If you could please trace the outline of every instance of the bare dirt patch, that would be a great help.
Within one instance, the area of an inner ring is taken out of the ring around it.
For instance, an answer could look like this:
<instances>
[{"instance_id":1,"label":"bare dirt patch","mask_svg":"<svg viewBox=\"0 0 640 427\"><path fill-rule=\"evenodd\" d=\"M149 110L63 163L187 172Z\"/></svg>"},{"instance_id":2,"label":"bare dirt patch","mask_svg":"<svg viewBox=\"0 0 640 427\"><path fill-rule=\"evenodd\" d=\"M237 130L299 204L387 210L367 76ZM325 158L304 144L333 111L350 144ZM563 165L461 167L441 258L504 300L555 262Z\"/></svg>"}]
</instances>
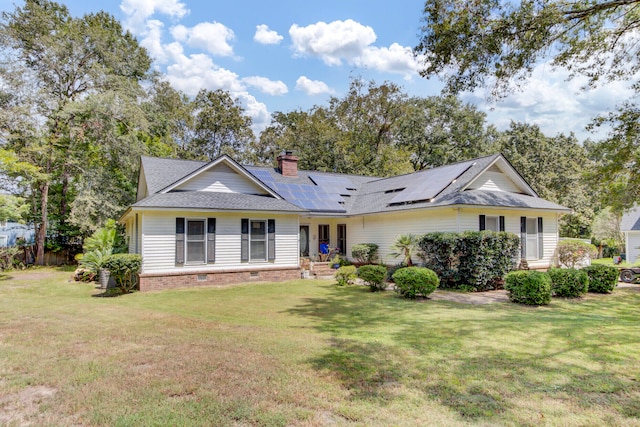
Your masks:
<instances>
[{"instance_id":1,"label":"bare dirt patch","mask_svg":"<svg viewBox=\"0 0 640 427\"><path fill-rule=\"evenodd\" d=\"M0 396L0 424L4 425L27 426L39 424L37 420L40 406L46 401L55 395L56 389L44 386L30 386L19 392L4 396Z\"/></svg>"}]
</instances>

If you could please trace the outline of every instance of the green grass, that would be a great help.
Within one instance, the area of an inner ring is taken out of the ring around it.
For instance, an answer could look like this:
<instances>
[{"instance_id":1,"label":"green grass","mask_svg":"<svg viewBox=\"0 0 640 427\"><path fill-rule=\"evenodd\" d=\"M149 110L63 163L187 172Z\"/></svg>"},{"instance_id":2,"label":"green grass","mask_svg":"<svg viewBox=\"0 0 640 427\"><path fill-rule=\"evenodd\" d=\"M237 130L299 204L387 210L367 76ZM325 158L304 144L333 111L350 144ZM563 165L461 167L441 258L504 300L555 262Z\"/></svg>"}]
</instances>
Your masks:
<instances>
[{"instance_id":1,"label":"green grass","mask_svg":"<svg viewBox=\"0 0 640 427\"><path fill-rule=\"evenodd\" d=\"M640 260L635 262L636 263L630 263L626 261L622 261L621 263L617 265L613 263L613 258L601 258L599 259L593 259L591 260L591 264L598 264L609 265L613 266L620 267L640 266Z\"/></svg>"},{"instance_id":2,"label":"green grass","mask_svg":"<svg viewBox=\"0 0 640 427\"><path fill-rule=\"evenodd\" d=\"M88 284L68 282L69 272L46 269L0 274L0 425L137 425L304 426L327 425L503 425L524 426L640 425L640 287L618 289L609 295L590 295L581 299L554 299L550 306L535 308L512 304L466 305L445 301L409 301L388 293L370 293L366 287L337 287L328 282L308 280L276 284L253 284L221 289L195 289L132 294L115 298L95 298L98 291ZM37 394L42 389L49 390L49 398Z\"/></svg>"}]
</instances>

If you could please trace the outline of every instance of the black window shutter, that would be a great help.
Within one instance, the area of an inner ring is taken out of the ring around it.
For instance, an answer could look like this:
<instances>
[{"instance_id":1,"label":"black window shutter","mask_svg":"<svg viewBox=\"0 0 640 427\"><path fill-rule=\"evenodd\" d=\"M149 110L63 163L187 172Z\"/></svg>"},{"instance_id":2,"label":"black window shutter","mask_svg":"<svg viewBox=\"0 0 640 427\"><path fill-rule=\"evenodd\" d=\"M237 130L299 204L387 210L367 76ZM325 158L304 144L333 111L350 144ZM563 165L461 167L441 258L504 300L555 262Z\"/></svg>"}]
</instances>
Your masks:
<instances>
[{"instance_id":1,"label":"black window shutter","mask_svg":"<svg viewBox=\"0 0 640 427\"><path fill-rule=\"evenodd\" d=\"M543 218L539 216L537 220L538 224L538 245L539 259L543 259L544 255L543 236Z\"/></svg>"},{"instance_id":2,"label":"black window shutter","mask_svg":"<svg viewBox=\"0 0 640 427\"><path fill-rule=\"evenodd\" d=\"M176 218L176 235L175 256L175 260L176 264L184 264L185 248L185 218Z\"/></svg>"},{"instance_id":3,"label":"black window shutter","mask_svg":"<svg viewBox=\"0 0 640 427\"><path fill-rule=\"evenodd\" d=\"M215 251L216 229L216 218L208 218L207 223L207 263L215 263Z\"/></svg>"},{"instance_id":4,"label":"black window shutter","mask_svg":"<svg viewBox=\"0 0 640 427\"><path fill-rule=\"evenodd\" d=\"M274 261L276 256L275 239L276 235L275 226L275 219L268 219L268 261Z\"/></svg>"},{"instance_id":5,"label":"black window shutter","mask_svg":"<svg viewBox=\"0 0 640 427\"><path fill-rule=\"evenodd\" d=\"M243 218L241 221L241 262L249 262L249 219Z\"/></svg>"},{"instance_id":6,"label":"black window shutter","mask_svg":"<svg viewBox=\"0 0 640 427\"><path fill-rule=\"evenodd\" d=\"M526 259L527 255L526 253L527 223L527 218L522 216L520 220L521 224L521 258Z\"/></svg>"},{"instance_id":7,"label":"black window shutter","mask_svg":"<svg viewBox=\"0 0 640 427\"><path fill-rule=\"evenodd\" d=\"M479 215L479 230L481 231L486 230L486 216L484 215Z\"/></svg>"},{"instance_id":8,"label":"black window shutter","mask_svg":"<svg viewBox=\"0 0 640 427\"><path fill-rule=\"evenodd\" d=\"M499 216L499 231L505 231L505 217L503 216Z\"/></svg>"}]
</instances>

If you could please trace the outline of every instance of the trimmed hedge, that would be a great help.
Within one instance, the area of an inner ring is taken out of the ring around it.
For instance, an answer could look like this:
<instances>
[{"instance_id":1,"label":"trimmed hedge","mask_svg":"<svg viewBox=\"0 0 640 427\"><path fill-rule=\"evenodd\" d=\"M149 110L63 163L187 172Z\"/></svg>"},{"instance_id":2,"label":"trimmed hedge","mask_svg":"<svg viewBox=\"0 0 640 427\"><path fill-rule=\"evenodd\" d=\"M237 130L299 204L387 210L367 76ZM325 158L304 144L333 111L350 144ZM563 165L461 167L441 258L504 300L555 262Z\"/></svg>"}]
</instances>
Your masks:
<instances>
[{"instance_id":1,"label":"trimmed hedge","mask_svg":"<svg viewBox=\"0 0 640 427\"><path fill-rule=\"evenodd\" d=\"M469 231L461 233L438 232L425 234L420 241L420 247L425 255L425 266L435 272L440 279L442 287L458 289L473 287L477 291L496 289L505 274L514 269L520 253L520 237L512 233L487 231L473 232Z\"/></svg>"},{"instance_id":2,"label":"trimmed hedge","mask_svg":"<svg viewBox=\"0 0 640 427\"><path fill-rule=\"evenodd\" d=\"M356 267L350 265L348 266L343 266L338 269L335 275L336 280L338 285L343 286L348 284L352 284L357 277L356 271L357 271Z\"/></svg>"},{"instance_id":3,"label":"trimmed hedge","mask_svg":"<svg viewBox=\"0 0 640 427\"><path fill-rule=\"evenodd\" d=\"M601 293L609 293L614 290L618 283L619 271L616 267L605 265L592 265L581 269L587 274L589 278L588 292Z\"/></svg>"},{"instance_id":4,"label":"trimmed hedge","mask_svg":"<svg viewBox=\"0 0 640 427\"><path fill-rule=\"evenodd\" d=\"M115 280L116 287L120 289L122 293L129 293L138 287L138 277L137 275L140 271L142 260L142 256L135 254L115 254L108 257L102 267L110 271L110 276Z\"/></svg>"},{"instance_id":5,"label":"trimmed hedge","mask_svg":"<svg viewBox=\"0 0 640 427\"><path fill-rule=\"evenodd\" d=\"M396 287L396 291L407 298L415 299L419 294L425 297L432 293L438 287L440 280L434 271L423 267L407 267L398 269L393 275L393 279Z\"/></svg>"},{"instance_id":6,"label":"trimmed hedge","mask_svg":"<svg viewBox=\"0 0 640 427\"><path fill-rule=\"evenodd\" d=\"M589 279L586 272L571 268L551 268L548 271L552 284L551 288L553 296L562 297L580 297L588 292Z\"/></svg>"},{"instance_id":7,"label":"trimmed hedge","mask_svg":"<svg viewBox=\"0 0 640 427\"><path fill-rule=\"evenodd\" d=\"M505 281L505 288L508 292L509 299L513 302L529 305L545 305L549 303L551 299L551 279L547 273L535 271L514 271L507 274Z\"/></svg>"},{"instance_id":8,"label":"trimmed hedge","mask_svg":"<svg viewBox=\"0 0 640 427\"><path fill-rule=\"evenodd\" d=\"M557 247L558 261L560 265L569 268L575 268L579 264L585 262L594 257L597 253L597 249L594 245L575 239L569 239L567 240L563 240L559 242Z\"/></svg>"},{"instance_id":9,"label":"trimmed hedge","mask_svg":"<svg viewBox=\"0 0 640 427\"><path fill-rule=\"evenodd\" d=\"M362 279L370 288L372 292L381 291L386 289L387 285L385 281L386 271L387 273L386 267L379 265L365 265L360 267L357 271L358 277Z\"/></svg>"},{"instance_id":10,"label":"trimmed hedge","mask_svg":"<svg viewBox=\"0 0 640 427\"><path fill-rule=\"evenodd\" d=\"M352 246L352 256L358 263L363 264L370 264L376 261L378 257L378 245L373 243L364 243L362 244L357 244Z\"/></svg>"}]
</instances>

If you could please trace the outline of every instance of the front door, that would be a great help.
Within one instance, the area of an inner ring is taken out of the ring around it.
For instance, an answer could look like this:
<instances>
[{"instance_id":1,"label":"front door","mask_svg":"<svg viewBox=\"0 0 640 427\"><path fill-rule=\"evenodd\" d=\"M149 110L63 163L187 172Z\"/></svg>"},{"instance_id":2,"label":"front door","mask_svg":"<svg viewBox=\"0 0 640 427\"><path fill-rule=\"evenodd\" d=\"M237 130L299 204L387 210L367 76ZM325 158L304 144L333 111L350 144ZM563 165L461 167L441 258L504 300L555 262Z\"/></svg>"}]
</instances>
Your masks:
<instances>
[{"instance_id":1,"label":"front door","mask_svg":"<svg viewBox=\"0 0 640 427\"><path fill-rule=\"evenodd\" d=\"M301 225L300 228L299 238L300 252L300 257L309 257L309 225Z\"/></svg>"}]
</instances>

